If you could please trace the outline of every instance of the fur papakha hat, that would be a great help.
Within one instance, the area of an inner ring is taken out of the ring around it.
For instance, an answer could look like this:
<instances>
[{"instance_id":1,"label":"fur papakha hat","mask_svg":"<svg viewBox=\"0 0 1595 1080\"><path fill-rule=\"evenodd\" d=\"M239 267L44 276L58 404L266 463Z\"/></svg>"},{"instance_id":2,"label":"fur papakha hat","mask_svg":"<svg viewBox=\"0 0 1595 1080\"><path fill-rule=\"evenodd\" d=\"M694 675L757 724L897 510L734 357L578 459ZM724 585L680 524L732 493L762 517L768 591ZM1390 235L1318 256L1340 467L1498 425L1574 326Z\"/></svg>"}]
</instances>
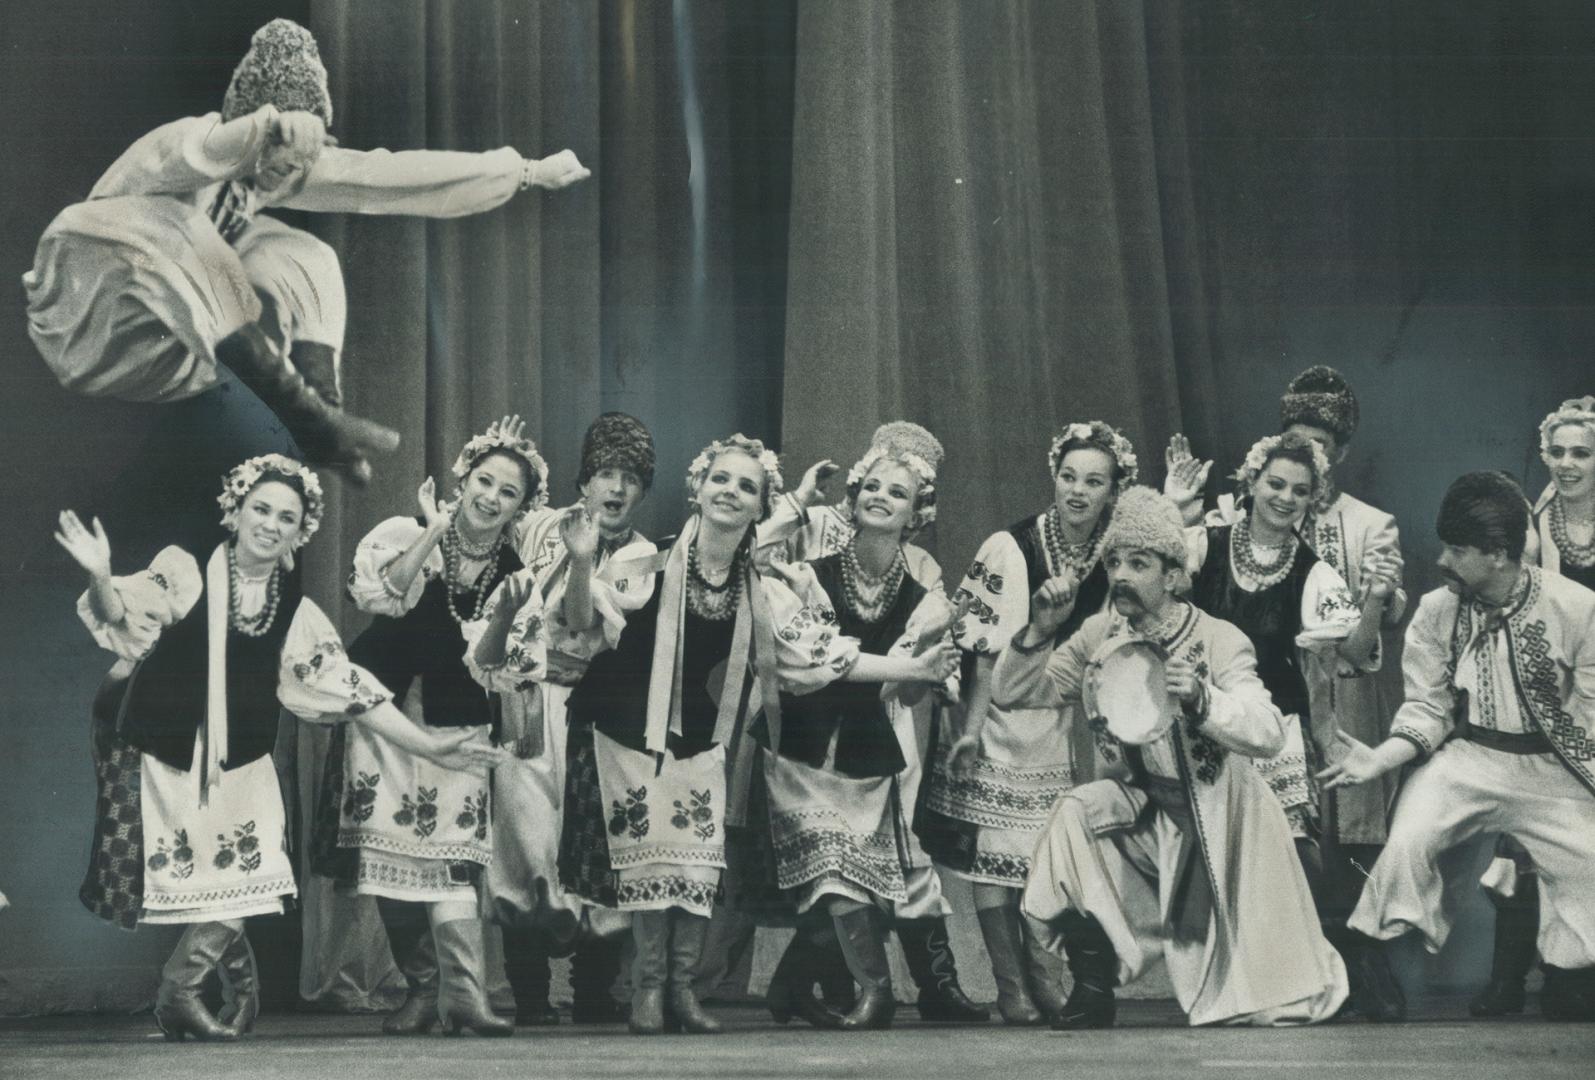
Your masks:
<instances>
[{"instance_id":1,"label":"fur papakha hat","mask_svg":"<svg viewBox=\"0 0 1595 1080\"><path fill-rule=\"evenodd\" d=\"M268 103L281 111L303 111L315 114L330 128L333 116L327 72L321 60L315 39L306 28L288 19L278 17L255 32L249 50L234 71L223 101L222 118L224 122L248 115Z\"/></svg>"},{"instance_id":2,"label":"fur papakha hat","mask_svg":"<svg viewBox=\"0 0 1595 1080\"><path fill-rule=\"evenodd\" d=\"M1169 498L1145 485L1135 485L1125 489L1117 498L1110 523L1103 537L1101 549L1103 553L1122 548L1155 552L1176 565L1183 566L1186 559L1186 550L1183 519L1180 510Z\"/></svg>"},{"instance_id":3,"label":"fur papakha hat","mask_svg":"<svg viewBox=\"0 0 1595 1080\"><path fill-rule=\"evenodd\" d=\"M603 468L617 468L634 472L646 490L652 486L656 464L655 446L650 432L637 418L622 412L609 412L601 415L590 425L584 437L577 485L583 485Z\"/></svg>"},{"instance_id":4,"label":"fur papakha hat","mask_svg":"<svg viewBox=\"0 0 1595 1080\"><path fill-rule=\"evenodd\" d=\"M1315 365L1298 374L1291 382L1281 400L1281 430L1299 422L1330 431L1343 446L1357 430L1360 417L1357 397L1343 376L1336 369L1323 365Z\"/></svg>"}]
</instances>

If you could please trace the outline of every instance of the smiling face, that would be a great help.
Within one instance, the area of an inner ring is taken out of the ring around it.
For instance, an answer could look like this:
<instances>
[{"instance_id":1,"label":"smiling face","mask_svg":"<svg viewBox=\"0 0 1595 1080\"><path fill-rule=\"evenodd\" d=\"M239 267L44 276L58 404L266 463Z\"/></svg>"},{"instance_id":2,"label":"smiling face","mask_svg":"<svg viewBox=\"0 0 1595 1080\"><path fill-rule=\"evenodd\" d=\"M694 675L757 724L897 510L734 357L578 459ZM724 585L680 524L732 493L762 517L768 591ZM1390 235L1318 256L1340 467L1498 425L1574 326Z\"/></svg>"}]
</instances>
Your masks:
<instances>
[{"instance_id":1,"label":"smiling face","mask_svg":"<svg viewBox=\"0 0 1595 1080\"><path fill-rule=\"evenodd\" d=\"M1087 532L1095 526L1111 499L1113 488L1114 458L1108 451L1092 447L1070 449L1061 459L1055 479L1055 502L1063 523L1079 532Z\"/></svg>"},{"instance_id":2,"label":"smiling face","mask_svg":"<svg viewBox=\"0 0 1595 1080\"><path fill-rule=\"evenodd\" d=\"M630 470L614 467L606 467L595 472L580 488L584 504L603 534L614 536L629 531L632 517L644 494L644 487L640 478Z\"/></svg>"},{"instance_id":3,"label":"smiling face","mask_svg":"<svg viewBox=\"0 0 1595 1080\"><path fill-rule=\"evenodd\" d=\"M457 518L470 534L481 536L494 533L509 523L528 497L526 468L518 459L503 453L489 453L476 463L462 480Z\"/></svg>"},{"instance_id":4,"label":"smiling face","mask_svg":"<svg viewBox=\"0 0 1595 1080\"><path fill-rule=\"evenodd\" d=\"M1119 547L1104 553L1103 563L1110 585L1109 597L1116 610L1122 615L1132 618L1140 614L1161 612L1176 582L1179 570L1169 567L1161 555L1143 549Z\"/></svg>"},{"instance_id":5,"label":"smiling face","mask_svg":"<svg viewBox=\"0 0 1595 1080\"><path fill-rule=\"evenodd\" d=\"M860 529L900 534L912 525L920 482L918 476L906 465L884 457L875 464L861 482L855 504L855 519Z\"/></svg>"},{"instance_id":6,"label":"smiling face","mask_svg":"<svg viewBox=\"0 0 1595 1080\"><path fill-rule=\"evenodd\" d=\"M236 553L240 566L247 570L261 570L273 565L292 550L294 542L299 536L303 520L304 503L298 491L284 482L264 479L246 494L238 512L236 530Z\"/></svg>"},{"instance_id":7,"label":"smiling face","mask_svg":"<svg viewBox=\"0 0 1595 1080\"><path fill-rule=\"evenodd\" d=\"M1585 423L1563 423L1551 431L1545 457L1559 496L1568 501L1581 501L1595 494L1595 430Z\"/></svg>"},{"instance_id":8,"label":"smiling face","mask_svg":"<svg viewBox=\"0 0 1595 1080\"><path fill-rule=\"evenodd\" d=\"M730 449L717 454L711 463L696 497L704 521L730 531L744 530L763 517L765 487L767 479L764 469L756 459L741 451Z\"/></svg>"},{"instance_id":9,"label":"smiling face","mask_svg":"<svg viewBox=\"0 0 1595 1080\"><path fill-rule=\"evenodd\" d=\"M1267 462L1261 471L1253 488L1254 512L1262 522L1276 529L1288 529L1294 527L1309 507L1313 488L1313 471L1302 463L1282 457L1275 457Z\"/></svg>"}]
</instances>

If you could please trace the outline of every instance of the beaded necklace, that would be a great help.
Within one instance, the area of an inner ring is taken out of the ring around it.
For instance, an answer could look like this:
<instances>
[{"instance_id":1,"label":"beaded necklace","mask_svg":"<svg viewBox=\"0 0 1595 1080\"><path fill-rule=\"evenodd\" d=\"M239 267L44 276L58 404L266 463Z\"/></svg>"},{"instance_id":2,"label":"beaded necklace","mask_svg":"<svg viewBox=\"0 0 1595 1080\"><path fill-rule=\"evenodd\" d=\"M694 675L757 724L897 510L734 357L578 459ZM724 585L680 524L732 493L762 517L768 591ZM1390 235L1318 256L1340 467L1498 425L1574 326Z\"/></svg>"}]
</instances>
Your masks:
<instances>
[{"instance_id":1,"label":"beaded necklace","mask_svg":"<svg viewBox=\"0 0 1595 1080\"><path fill-rule=\"evenodd\" d=\"M1565 507L1561 498L1557 496L1551 500L1549 508L1549 521L1551 537L1558 550L1561 560L1568 565L1579 568L1585 568L1595 565L1595 535L1592 535L1591 542L1580 545L1573 542L1568 531L1568 522Z\"/></svg>"},{"instance_id":2,"label":"beaded necklace","mask_svg":"<svg viewBox=\"0 0 1595 1080\"><path fill-rule=\"evenodd\" d=\"M899 546L888 569L879 577L873 576L864 570L858 560L855 540L850 539L841 554L841 563L844 598L849 609L863 621L869 623L877 622L895 601L906 572L906 560Z\"/></svg>"},{"instance_id":3,"label":"beaded necklace","mask_svg":"<svg viewBox=\"0 0 1595 1080\"><path fill-rule=\"evenodd\" d=\"M734 557L724 581L718 585L709 582L701 570L696 541L688 550L688 581L687 600L694 613L703 618L714 621L723 621L734 616L740 599L743 575L740 571L742 559L740 550Z\"/></svg>"},{"instance_id":4,"label":"beaded necklace","mask_svg":"<svg viewBox=\"0 0 1595 1080\"><path fill-rule=\"evenodd\" d=\"M280 586L281 566L274 566L267 577L267 600L259 615L248 617L243 616L240 611L240 591L243 578L238 568L235 545L227 544L227 553L229 576L229 622L232 629L249 637L262 637L274 623L280 600Z\"/></svg>"},{"instance_id":5,"label":"beaded necklace","mask_svg":"<svg viewBox=\"0 0 1595 1080\"><path fill-rule=\"evenodd\" d=\"M1095 564L1100 554L1100 542L1105 533L1110 513L1104 510L1086 541L1079 543L1069 543L1064 540L1060 513L1055 504L1043 515L1042 534L1048 557L1054 570L1060 572L1066 568L1074 571L1077 580L1083 580Z\"/></svg>"},{"instance_id":6,"label":"beaded necklace","mask_svg":"<svg viewBox=\"0 0 1595 1080\"><path fill-rule=\"evenodd\" d=\"M1260 587L1267 588L1285 579L1292 568L1297 554L1298 541L1294 534L1289 535L1282 545L1284 551L1275 559L1265 564L1257 556L1257 546L1252 536L1249 518L1243 518L1233 526L1230 539L1232 563L1242 574L1258 583Z\"/></svg>"},{"instance_id":7,"label":"beaded necklace","mask_svg":"<svg viewBox=\"0 0 1595 1080\"><path fill-rule=\"evenodd\" d=\"M444 593L448 611L455 622L461 624L482 619L489 598L492 573L507 538L507 530L500 530L496 537L485 546L472 546L460 534L452 522L440 545L445 565ZM454 596L456 585L465 585L460 579L462 561L484 559L486 564L467 587L460 590L473 594L474 600L469 617L463 616L457 608Z\"/></svg>"}]
</instances>

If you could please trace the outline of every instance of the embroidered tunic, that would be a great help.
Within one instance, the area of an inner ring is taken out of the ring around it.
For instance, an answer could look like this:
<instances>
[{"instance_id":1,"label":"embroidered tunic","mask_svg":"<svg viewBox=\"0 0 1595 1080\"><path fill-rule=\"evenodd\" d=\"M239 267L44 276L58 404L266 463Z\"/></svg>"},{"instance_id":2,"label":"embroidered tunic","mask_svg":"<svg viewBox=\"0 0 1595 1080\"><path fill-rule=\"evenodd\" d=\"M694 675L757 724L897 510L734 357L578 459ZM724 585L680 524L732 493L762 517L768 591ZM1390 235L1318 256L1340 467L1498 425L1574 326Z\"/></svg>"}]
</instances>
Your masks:
<instances>
[{"instance_id":1,"label":"embroidered tunic","mask_svg":"<svg viewBox=\"0 0 1595 1080\"><path fill-rule=\"evenodd\" d=\"M1116 949L1121 983L1139 976L1161 957L1190 1023L1313 1023L1331 1017L1348 993L1344 967L1322 934L1283 810L1248 759L1277 755L1288 727L1258 676L1252 645L1237 628L1187 605L1182 623L1159 647L1191 664L1208 688L1206 714L1183 713L1160 740L1139 748L1120 743L1094 713L1099 657L1125 639L1141 637L1111 609L1092 616L1058 649L1008 647L996 664L993 699L1007 707L1057 707L1072 700L1095 737L1099 780L1070 790L1054 807L1038 845L1022 902L1025 913L1050 925L1071 909L1095 916ZM1062 950L1054 929L1050 946Z\"/></svg>"},{"instance_id":2,"label":"embroidered tunic","mask_svg":"<svg viewBox=\"0 0 1595 1080\"><path fill-rule=\"evenodd\" d=\"M289 573L271 626L258 638L239 633L227 618L228 571L224 554L218 548L203 574L193 554L168 546L143 573L111 579L127 613L119 624L104 623L94 614L87 592L79 599L78 612L98 643L120 657L97 707L95 739L98 798L93 860L79 896L92 912L128 928L142 922L202 922L275 912L297 891L287 848L286 815L271 754L276 739L279 706L308 721L333 722L388 702L388 692L367 670L349 661L330 622ZM217 782L200 798L209 670L219 662L225 666L225 756ZM236 600L242 618L266 609L267 582L240 581ZM207 626L219 615L227 629L214 642Z\"/></svg>"}]
</instances>

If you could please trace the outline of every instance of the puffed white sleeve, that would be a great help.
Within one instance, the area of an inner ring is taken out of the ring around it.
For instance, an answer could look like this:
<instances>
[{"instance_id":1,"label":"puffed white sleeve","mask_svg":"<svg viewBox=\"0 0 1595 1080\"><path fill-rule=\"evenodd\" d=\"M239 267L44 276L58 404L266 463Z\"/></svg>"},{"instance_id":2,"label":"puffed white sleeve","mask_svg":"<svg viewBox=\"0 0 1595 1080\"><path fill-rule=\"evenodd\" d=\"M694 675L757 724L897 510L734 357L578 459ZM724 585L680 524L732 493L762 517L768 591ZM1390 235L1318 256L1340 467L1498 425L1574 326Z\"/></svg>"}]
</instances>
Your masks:
<instances>
[{"instance_id":1,"label":"puffed white sleeve","mask_svg":"<svg viewBox=\"0 0 1595 1080\"><path fill-rule=\"evenodd\" d=\"M1456 599L1446 589L1438 589L1420 598L1416 613L1406 630L1402 660L1404 699L1391 721L1390 736L1410 742L1424 757L1436 751L1453 730L1456 697L1450 667L1451 635L1456 616Z\"/></svg>"},{"instance_id":2,"label":"puffed white sleeve","mask_svg":"<svg viewBox=\"0 0 1595 1080\"><path fill-rule=\"evenodd\" d=\"M278 698L284 708L305 721L331 723L362 714L390 700L391 694L369 671L349 660L341 637L321 609L310 599L302 598L285 640L279 663Z\"/></svg>"},{"instance_id":3,"label":"puffed white sleeve","mask_svg":"<svg viewBox=\"0 0 1595 1080\"><path fill-rule=\"evenodd\" d=\"M1300 614L1301 626L1295 642L1298 647L1314 654L1327 663L1332 663L1337 646L1357 629L1362 614L1349 586L1339 572L1325 561L1320 560L1309 570L1303 591ZM1378 648L1371 648L1367 657L1343 660L1347 673L1376 670L1379 665Z\"/></svg>"},{"instance_id":4,"label":"puffed white sleeve","mask_svg":"<svg viewBox=\"0 0 1595 1080\"><path fill-rule=\"evenodd\" d=\"M217 142L209 137L223 124L219 113L178 119L151 130L129 147L99 179L89 195L91 199L135 195L175 195L195 192L216 183L237 179L253 171L278 110L267 104L248 116L250 135L232 154L219 155Z\"/></svg>"},{"instance_id":5,"label":"puffed white sleeve","mask_svg":"<svg viewBox=\"0 0 1595 1080\"><path fill-rule=\"evenodd\" d=\"M802 596L777 577L759 575L755 579L769 607L775 636L779 684L783 691L798 694L810 693L844 677L856 663L859 655L859 643L857 639L840 634L837 619L829 598L816 583Z\"/></svg>"},{"instance_id":6,"label":"puffed white sleeve","mask_svg":"<svg viewBox=\"0 0 1595 1080\"><path fill-rule=\"evenodd\" d=\"M424 534L424 527L412 517L393 517L379 524L362 539L357 547L348 581L348 594L362 612L396 617L404 615L418 604L428 580L443 574L442 556L438 548L432 551L407 589L401 592L388 580L386 570Z\"/></svg>"},{"instance_id":7,"label":"puffed white sleeve","mask_svg":"<svg viewBox=\"0 0 1595 1080\"><path fill-rule=\"evenodd\" d=\"M164 629L187 615L202 594L203 580L197 563L192 555L178 547L170 546L158 553L148 568L136 574L111 578L111 584L124 606L124 615L120 623L105 623L94 612L87 589L78 599L77 612L97 644L124 660L135 661L142 659L155 645Z\"/></svg>"},{"instance_id":8,"label":"puffed white sleeve","mask_svg":"<svg viewBox=\"0 0 1595 1080\"><path fill-rule=\"evenodd\" d=\"M1011 533L1003 531L991 535L981 546L954 596L954 603L968 606L965 615L955 628L954 641L962 651L995 658L1030 620L1028 570L1022 553Z\"/></svg>"},{"instance_id":9,"label":"puffed white sleeve","mask_svg":"<svg viewBox=\"0 0 1595 1080\"><path fill-rule=\"evenodd\" d=\"M505 641L503 661L486 667L478 661L476 654L478 644L504 600L507 582L501 582L492 595L482 618L461 624L465 644L465 663L473 679L486 689L500 693L524 691L546 676L548 665L547 619L541 590L534 581L529 599L515 614ZM522 582L532 579L530 572L523 569L515 574L513 580Z\"/></svg>"},{"instance_id":10,"label":"puffed white sleeve","mask_svg":"<svg viewBox=\"0 0 1595 1080\"><path fill-rule=\"evenodd\" d=\"M331 146L324 148L306 176L304 184L279 204L291 209L321 212L409 215L438 218L462 217L493 209L508 201L518 192L526 159L510 146L483 152L422 150L394 151L379 149L365 151Z\"/></svg>"}]
</instances>

